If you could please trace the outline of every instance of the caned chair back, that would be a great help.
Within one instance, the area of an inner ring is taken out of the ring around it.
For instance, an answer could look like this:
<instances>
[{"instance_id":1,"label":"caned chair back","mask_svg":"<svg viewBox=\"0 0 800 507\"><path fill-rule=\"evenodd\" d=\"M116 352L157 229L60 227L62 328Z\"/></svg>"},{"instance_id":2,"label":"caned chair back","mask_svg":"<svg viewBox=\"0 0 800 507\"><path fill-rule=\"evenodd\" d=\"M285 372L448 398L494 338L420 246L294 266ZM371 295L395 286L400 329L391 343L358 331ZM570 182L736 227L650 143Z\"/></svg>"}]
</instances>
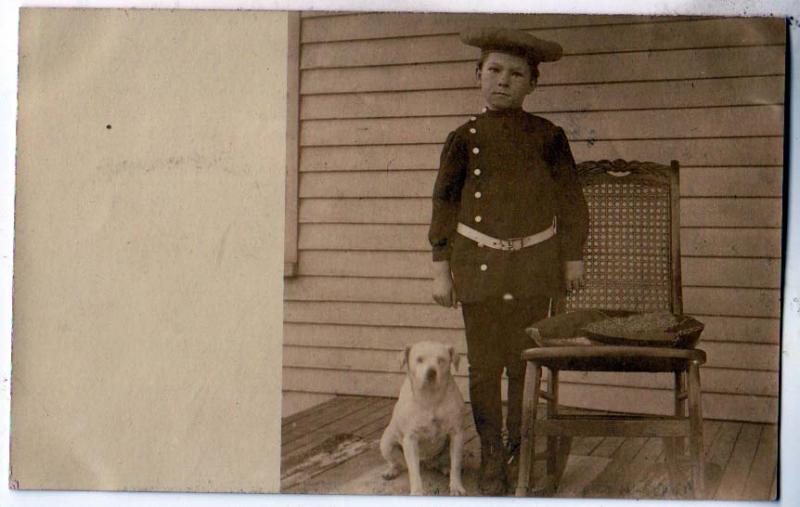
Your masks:
<instances>
[{"instance_id":1,"label":"caned chair back","mask_svg":"<svg viewBox=\"0 0 800 507\"><path fill-rule=\"evenodd\" d=\"M589 210L590 222L588 239L584 250L585 286L566 297L565 306L567 311L583 309L613 309L643 312L668 311L678 314L682 313L679 214L679 165L677 161L664 165L648 162L617 160L584 161L576 166Z\"/></svg>"}]
</instances>

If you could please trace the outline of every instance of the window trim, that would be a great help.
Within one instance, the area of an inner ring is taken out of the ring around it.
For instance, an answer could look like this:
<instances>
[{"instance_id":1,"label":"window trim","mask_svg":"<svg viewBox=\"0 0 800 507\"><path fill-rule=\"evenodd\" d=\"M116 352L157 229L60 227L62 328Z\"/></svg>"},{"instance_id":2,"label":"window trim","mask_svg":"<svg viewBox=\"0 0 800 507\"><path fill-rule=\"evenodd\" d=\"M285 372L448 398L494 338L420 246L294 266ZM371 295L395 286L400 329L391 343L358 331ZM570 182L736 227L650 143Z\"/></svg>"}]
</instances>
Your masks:
<instances>
[{"instance_id":1,"label":"window trim","mask_svg":"<svg viewBox=\"0 0 800 507\"><path fill-rule=\"evenodd\" d=\"M287 98L286 154L285 210L284 244L284 277L292 277L297 275L298 251L298 214L299 196L298 191L299 169L299 126L300 40L300 14L296 11L289 11L288 16L287 81Z\"/></svg>"}]
</instances>

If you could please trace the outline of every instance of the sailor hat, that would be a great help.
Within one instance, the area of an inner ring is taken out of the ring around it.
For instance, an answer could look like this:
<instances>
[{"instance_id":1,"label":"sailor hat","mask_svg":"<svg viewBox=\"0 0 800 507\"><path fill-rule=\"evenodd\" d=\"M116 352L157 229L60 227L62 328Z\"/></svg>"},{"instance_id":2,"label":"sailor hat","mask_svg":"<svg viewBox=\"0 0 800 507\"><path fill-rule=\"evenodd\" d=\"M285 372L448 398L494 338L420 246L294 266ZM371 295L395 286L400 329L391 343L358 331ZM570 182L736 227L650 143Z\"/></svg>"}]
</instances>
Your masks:
<instances>
[{"instance_id":1,"label":"sailor hat","mask_svg":"<svg viewBox=\"0 0 800 507\"><path fill-rule=\"evenodd\" d=\"M564 52L561 45L555 42L537 38L524 31L495 27L478 27L465 30L459 36L465 44L477 47L485 51L499 51L513 54L524 57L529 61L537 62L549 62L559 60Z\"/></svg>"}]
</instances>

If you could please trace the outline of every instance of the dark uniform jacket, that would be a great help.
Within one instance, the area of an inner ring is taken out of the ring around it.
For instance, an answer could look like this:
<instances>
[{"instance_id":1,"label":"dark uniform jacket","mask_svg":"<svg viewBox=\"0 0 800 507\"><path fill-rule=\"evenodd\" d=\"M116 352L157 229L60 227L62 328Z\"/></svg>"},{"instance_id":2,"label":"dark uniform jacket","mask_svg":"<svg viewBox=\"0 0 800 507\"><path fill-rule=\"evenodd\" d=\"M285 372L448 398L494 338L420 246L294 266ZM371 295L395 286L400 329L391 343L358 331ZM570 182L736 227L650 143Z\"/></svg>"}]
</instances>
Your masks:
<instances>
[{"instance_id":1,"label":"dark uniform jacket","mask_svg":"<svg viewBox=\"0 0 800 507\"><path fill-rule=\"evenodd\" d=\"M563 263L567 260L581 260L588 227L587 207L576 175L574 161L563 129L542 118L517 109L503 111L488 111L476 116L449 134L442 152L440 166L433 193L433 211L429 234L434 261L449 260L457 297L463 304L511 294L518 299L542 295L557 297L564 294ZM483 246L455 232L459 221L493 238L506 239L524 237L543 231L552 225L555 216L557 223L557 234L541 243L515 251L502 251Z\"/></svg>"}]
</instances>

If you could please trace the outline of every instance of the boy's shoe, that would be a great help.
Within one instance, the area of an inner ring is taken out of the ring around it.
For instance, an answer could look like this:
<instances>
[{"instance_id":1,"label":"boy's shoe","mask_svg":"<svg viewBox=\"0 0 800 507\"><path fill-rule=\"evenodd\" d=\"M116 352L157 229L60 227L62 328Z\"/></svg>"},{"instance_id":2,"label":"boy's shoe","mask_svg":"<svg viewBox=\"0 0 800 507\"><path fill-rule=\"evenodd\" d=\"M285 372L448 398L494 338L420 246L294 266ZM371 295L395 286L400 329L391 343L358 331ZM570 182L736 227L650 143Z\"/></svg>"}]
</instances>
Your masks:
<instances>
[{"instance_id":1,"label":"boy's shoe","mask_svg":"<svg viewBox=\"0 0 800 507\"><path fill-rule=\"evenodd\" d=\"M507 481L513 495L517 483L519 467L520 445L520 441L509 441L506 447L506 463L505 461Z\"/></svg>"},{"instance_id":2,"label":"boy's shoe","mask_svg":"<svg viewBox=\"0 0 800 507\"><path fill-rule=\"evenodd\" d=\"M482 494L486 496L502 496L506 494L507 490L506 465L506 457L503 446L499 442L486 445L482 445L481 454L481 462L478 485Z\"/></svg>"}]
</instances>

